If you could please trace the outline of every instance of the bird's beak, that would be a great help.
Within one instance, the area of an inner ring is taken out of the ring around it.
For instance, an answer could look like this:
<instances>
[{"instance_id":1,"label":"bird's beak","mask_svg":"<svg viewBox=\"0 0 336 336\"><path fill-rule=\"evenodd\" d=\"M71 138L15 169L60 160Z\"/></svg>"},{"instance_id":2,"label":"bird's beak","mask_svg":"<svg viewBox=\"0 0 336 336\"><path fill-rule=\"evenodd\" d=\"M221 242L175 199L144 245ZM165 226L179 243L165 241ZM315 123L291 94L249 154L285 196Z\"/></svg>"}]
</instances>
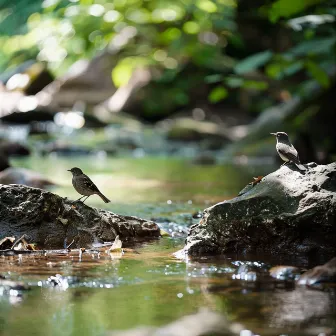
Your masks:
<instances>
[{"instance_id":1,"label":"bird's beak","mask_svg":"<svg viewBox=\"0 0 336 336\"><path fill-rule=\"evenodd\" d=\"M276 133L269 133L272 135L276 136L278 134Z\"/></svg>"},{"instance_id":2,"label":"bird's beak","mask_svg":"<svg viewBox=\"0 0 336 336\"><path fill-rule=\"evenodd\" d=\"M71 172L71 168L70 170L66 170L69 171Z\"/></svg>"}]
</instances>

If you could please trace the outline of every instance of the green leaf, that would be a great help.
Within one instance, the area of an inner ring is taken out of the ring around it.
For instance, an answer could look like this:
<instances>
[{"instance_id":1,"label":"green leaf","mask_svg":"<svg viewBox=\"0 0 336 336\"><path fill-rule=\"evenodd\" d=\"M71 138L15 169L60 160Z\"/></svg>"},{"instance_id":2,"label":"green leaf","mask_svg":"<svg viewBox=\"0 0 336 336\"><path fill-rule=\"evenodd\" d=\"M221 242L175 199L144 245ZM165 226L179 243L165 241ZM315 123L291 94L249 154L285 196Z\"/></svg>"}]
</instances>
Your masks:
<instances>
[{"instance_id":1,"label":"green leaf","mask_svg":"<svg viewBox=\"0 0 336 336\"><path fill-rule=\"evenodd\" d=\"M209 0L200 0L196 2L196 6L203 10L204 11L210 13L215 13L217 10L217 5L213 2Z\"/></svg>"},{"instance_id":2,"label":"green leaf","mask_svg":"<svg viewBox=\"0 0 336 336\"><path fill-rule=\"evenodd\" d=\"M221 74L212 74L214 75L209 75L205 77L205 82L208 83L216 83L222 81L223 77Z\"/></svg>"},{"instance_id":3,"label":"green leaf","mask_svg":"<svg viewBox=\"0 0 336 336\"><path fill-rule=\"evenodd\" d=\"M257 69L258 67L262 66L268 62L271 58L273 56L273 52L266 50L266 51L258 53L248 57L237 63L234 69L237 74L241 74L245 73L250 72Z\"/></svg>"},{"instance_id":4,"label":"green leaf","mask_svg":"<svg viewBox=\"0 0 336 336\"><path fill-rule=\"evenodd\" d=\"M216 103L224 99L228 96L228 92L227 89L222 86L217 86L211 91L208 97L209 101L212 103Z\"/></svg>"},{"instance_id":5,"label":"green leaf","mask_svg":"<svg viewBox=\"0 0 336 336\"><path fill-rule=\"evenodd\" d=\"M304 65L302 61L298 61L290 65L285 68L284 73L286 76L290 76L294 74L302 69Z\"/></svg>"},{"instance_id":6,"label":"green leaf","mask_svg":"<svg viewBox=\"0 0 336 336\"><path fill-rule=\"evenodd\" d=\"M257 81L248 80L244 81L243 87L249 89L258 90L262 91L267 89L269 85L268 84L267 82L261 81Z\"/></svg>"},{"instance_id":7,"label":"green leaf","mask_svg":"<svg viewBox=\"0 0 336 336\"><path fill-rule=\"evenodd\" d=\"M276 63L270 63L272 64L268 64L265 70L266 70L266 73L270 78L279 80L280 79L283 77L283 68L282 64Z\"/></svg>"},{"instance_id":8,"label":"green leaf","mask_svg":"<svg viewBox=\"0 0 336 336\"><path fill-rule=\"evenodd\" d=\"M336 43L336 37L332 36L333 37L323 38L319 38L306 41L303 42L294 47L284 54L285 57L302 56L309 54L318 54L329 53L335 45Z\"/></svg>"},{"instance_id":9,"label":"green leaf","mask_svg":"<svg viewBox=\"0 0 336 336\"><path fill-rule=\"evenodd\" d=\"M294 15L305 10L305 9L319 3L324 1L322 0L276 0L272 5L270 9L268 14L271 21L274 22L278 21L281 17L285 17L286 18Z\"/></svg>"},{"instance_id":10,"label":"green leaf","mask_svg":"<svg viewBox=\"0 0 336 336\"><path fill-rule=\"evenodd\" d=\"M267 65L266 70L267 75L271 78L279 80L283 79L286 76L290 76L294 74L303 68L303 62L299 61L290 64L274 63Z\"/></svg>"},{"instance_id":11,"label":"green leaf","mask_svg":"<svg viewBox=\"0 0 336 336\"><path fill-rule=\"evenodd\" d=\"M324 70L317 64L311 61L306 61L305 65L307 69L310 73L313 78L320 84L325 88L328 88L330 84L330 81L328 76Z\"/></svg>"},{"instance_id":12,"label":"green leaf","mask_svg":"<svg viewBox=\"0 0 336 336\"><path fill-rule=\"evenodd\" d=\"M241 78L235 77L230 77L225 80L226 85L232 88L238 88L242 86L244 82L245 81Z\"/></svg>"}]
</instances>

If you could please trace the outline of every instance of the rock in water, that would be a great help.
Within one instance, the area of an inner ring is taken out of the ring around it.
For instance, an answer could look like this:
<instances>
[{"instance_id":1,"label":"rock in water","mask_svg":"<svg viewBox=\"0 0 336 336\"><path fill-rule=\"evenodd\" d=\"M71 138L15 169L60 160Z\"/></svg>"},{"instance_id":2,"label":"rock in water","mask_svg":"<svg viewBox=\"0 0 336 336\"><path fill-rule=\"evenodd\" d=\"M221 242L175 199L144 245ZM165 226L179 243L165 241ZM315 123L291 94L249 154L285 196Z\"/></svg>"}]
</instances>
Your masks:
<instances>
[{"instance_id":1,"label":"rock in water","mask_svg":"<svg viewBox=\"0 0 336 336\"><path fill-rule=\"evenodd\" d=\"M80 202L75 202L73 206L71 201L63 198L50 192L21 185L0 185L0 237L12 236L19 237L25 234L28 242L36 243L41 248L45 248L54 249L63 248L65 242L70 243L74 240L72 247L88 247L94 242L101 242L112 241L119 235L120 239L124 241L130 239L142 239L152 237L158 237L160 234L160 229L154 222L131 216L121 216L108 211L90 207Z\"/></svg>"},{"instance_id":2,"label":"rock in water","mask_svg":"<svg viewBox=\"0 0 336 336\"><path fill-rule=\"evenodd\" d=\"M320 286L324 283L335 283L336 281L336 257L335 257L323 265L314 267L314 268L309 270L303 274L301 276L298 280L298 284L300 285L315 286Z\"/></svg>"},{"instance_id":3,"label":"rock in water","mask_svg":"<svg viewBox=\"0 0 336 336\"><path fill-rule=\"evenodd\" d=\"M1 152L8 156L26 156L30 155L30 149L26 146L19 143L4 140L0 140L0 152Z\"/></svg>"},{"instance_id":4,"label":"rock in water","mask_svg":"<svg viewBox=\"0 0 336 336\"><path fill-rule=\"evenodd\" d=\"M0 184L21 184L37 188L41 188L43 189L49 186L55 185L56 184L46 178L40 174L34 171L24 168L10 167L0 172Z\"/></svg>"},{"instance_id":5,"label":"rock in water","mask_svg":"<svg viewBox=\"0 0 336 336\"><path fill-rule=\"evenodd\" d=\"M3 169L4 170L10 167L9 161L7 155L6 155L1 152L0 153L0 173Z\"/></svg>"},{"instance_id":6,"label":"rock in water","mask_svg":"<svg viewBox=\"0 0 336 336\"><path fill-rule=\"evenodd\" d=\"M233 252L242 253L255 253L259 252L288 255L316 255L333 256L336 252L336 162L328 165L311 166L304 175L291 164L282 167L276 171L264 177L262 181L241 196L217 204L204 210L203 215L199 223L191 228L186 244L185 251L190 255L220 254Z\"/></svg>"}]
</instances>

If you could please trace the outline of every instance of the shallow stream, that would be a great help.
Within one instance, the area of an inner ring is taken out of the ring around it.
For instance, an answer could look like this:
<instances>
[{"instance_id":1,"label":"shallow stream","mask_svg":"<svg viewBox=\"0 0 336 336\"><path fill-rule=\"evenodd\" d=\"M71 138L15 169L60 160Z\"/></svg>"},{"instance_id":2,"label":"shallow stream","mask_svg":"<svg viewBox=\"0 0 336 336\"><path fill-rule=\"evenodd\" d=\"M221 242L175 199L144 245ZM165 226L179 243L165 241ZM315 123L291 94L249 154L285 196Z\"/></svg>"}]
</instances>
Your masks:
<instances>
[{"instance_id":1,"label":"shallow stream","mask_svg":"<svg viewBox=\"0 0 336 336\"><path fill-rule=\"evenodd\" d=\"M0 257L0 274L11 280L20 281L29 286L31 290L0 291L0 336L47 335L96 336L106 335L108 331L125 330L143 326L161 326L205 308L224 314L230 323L238 322L257 335L317 335L326 332L335 333L336 298L334 287L319 291L260 280L251 281L233 280L232 275L242 263L250 263L262 273L264 269L279 264L279 260L265 256L247 256L235 255L193 260L179 260L172 255L183 246L188 227L198 221L197 212L222 200L233 197L255 176L264 175L272 171L274 167L267 165L252 166L214 165L209 166L195 165L184 159L168 157L145 158L108 158L94 156L78 158L41 158L15 159L13 165L30 168L40 172L59 185L51 190L64 197L75 199L79 197L71 186L71 174L66 170L76 166L81 167L111 200L110 204L104 204L99 197L91 196L86 204L107 209L117 213L134 215L155 220L170 236L133 246L122 255L118 254L112 255L92 253L61 255ZM303 268L312 266L306 260L294 259L289 263Z\"/></svg>"}]
</instances>

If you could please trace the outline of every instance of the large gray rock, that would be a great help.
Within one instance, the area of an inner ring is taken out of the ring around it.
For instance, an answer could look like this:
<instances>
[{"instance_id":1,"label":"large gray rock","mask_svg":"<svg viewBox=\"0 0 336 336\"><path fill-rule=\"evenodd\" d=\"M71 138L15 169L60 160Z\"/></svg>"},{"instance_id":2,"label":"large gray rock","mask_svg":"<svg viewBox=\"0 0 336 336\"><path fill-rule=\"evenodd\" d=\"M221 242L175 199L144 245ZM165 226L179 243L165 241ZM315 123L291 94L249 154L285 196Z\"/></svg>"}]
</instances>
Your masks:
<instances>
[{"instance_id":1,"label":"large gray rock","mask_svg":"<svg viewBox=\"0 0 336 336\"><path fill-rule=\"evenodd\" d=\"M287 165L268 175L248 191L240 196L217 204L204 210L203 215L199 223L192 227L188 236L185 249L189 255L219 254L232 252L245 253L259 253L257 252L291 255L300 254L334 256L336 251L336 162L328 165L322 165L311 167L303 174L293 165Z\"/></svg>"},{"instance_id":2,"label":"large gray rock","mask_svg":"<svg viewBox=\"0 0 336 336\"><path fill-rule=\"evenodd\" d=\"M74 240L72 247L86 247L95 242L113 241L118 234L122 241L130 239L156 237L160 235L159 227L153 222L131 216L121 216L108 211L90 207L80 202L75 202L73 206L71 201L47 191L20 185L0 185L0 237L13 236L18 238L25 233L27 242L36 243L39 247L56 249L64 247L64 242L70 243Z\"/></svg>"}]
</instances>

